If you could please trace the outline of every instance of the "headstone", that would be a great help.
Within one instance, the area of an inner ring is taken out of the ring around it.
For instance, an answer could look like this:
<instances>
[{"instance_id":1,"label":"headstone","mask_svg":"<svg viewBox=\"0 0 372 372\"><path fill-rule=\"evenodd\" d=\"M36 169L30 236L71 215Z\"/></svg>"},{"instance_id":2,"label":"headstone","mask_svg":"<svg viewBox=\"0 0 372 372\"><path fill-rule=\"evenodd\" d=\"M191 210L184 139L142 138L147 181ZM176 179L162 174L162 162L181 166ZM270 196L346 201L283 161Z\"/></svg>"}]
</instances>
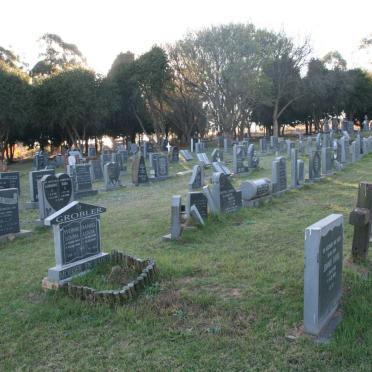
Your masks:
<instances>
[{"instance_id":1,"label":"headstone","mask_svg":"<svg viewBox=\"0 0 372 372\"><path fill-rule=\"evenodd\" d=\"M29 174L30 200L31 199L26 205L30 208L37 208L39 199L38 196L38 180L47 175L54 175L56 171L52 170L47 169L43 170L35 171L30 171Z\"/></svg>"},{"instance_id":2,"label":"headstone","mask_svg":"<svg viewBox=\"0 0 372 372\"><path fill-rule=\"evenodd\" d=\"M200 225L205 225L204 221L199 211L195 205L192 205L190 209L190 215L194 221Z\"/></svg>"},{"instance_id":3,"label":"headstone","mask_svg":"<svg viewBox=\"0 0 372 372\"><path fill-rule=\"evenodd\" d=\"M88 149L88 157L91 158L95 158L97 156L97 152L95 147L93 147L89 146Z\"/></svg>"},{"instance_id":4,"label":"headstone","mask_svg":"<svg viewBox=\"0 0 372 372\"><path fill-rule=\"evenodd\" d=\"M321 133L318 133L316 137L316 146L317 150L320 150L322 146L322 140Z\"/></svg>"},{"instance_id":5,"label":"headstone","mask_svg":"<svg viewBox=\"0 0 372 372\"><path fill-rule=\"evenodd\" d=\"M243 200L250 200L260 198L271 194L272 190L272 184L270 179L266 178L262 178L260 179L254 180L250 180L242 182L240 189L241 189L242 197Z\"/></svg>"},{"instance_id":6,"label":"headstone","mask_svg":"<svg viewBox=\"0 0 372 372\"><path fill-rule=\"evenodd\" d=\"M17 171L13 172L0 172L0 189L17 188L18 192L19 195L20 193L20 173Z\"/></svg>"},{"instance_id":7,"label":"headstone","mask_svg":"<svg viewBox=\"0 0 372 372\"><path fill-rule=\"evenodd\" d=\"M203 192L193 191L194 192L189 192L187 196L186 211L188 215L190 215L191 207L194 206L197 208L202 218L207 218L208 216L208 202L207 198L204 194Z\"/></svg>"},{"instance_id":8,"label":"headstone","mask_svg":"<svg viewBox=\"0 0 372 372\"><path fill-rule=\"evenodd\" d=\"M16 234L20 232L19 214L18 205L18 189L14 188L10 188L6 189L0 189L0 238L9 234Z\"/></svg>"},{"instance_id":9,"label":"headstone","mask_svg":"<svg viewBox=\"0 0 372 372\"><path fill-rule=\"evenodd\" d=\"M299 185L303 185L305 180L304 161L302 159L298 159L297 161L297 165L298 183Z\"/></svg>"},{"instance_id":10,"label":"headstone","mask_svg":"<svg viewBox=\"0 0 372 372\"><path fill-rule=\"evenodd\" d=\"M178 163L179 161L179 148L176 146L172 146L171 150L170 157L172 163Z\"/></svg>"},{"instance_id":11,"label":"headstone","mask_svg":"<svg viewBox=\"0 0 372 372\"><path fill-rule=\"evenodd\" d=\"M72 183L70 176L64 173L60 173L56 175L53 174L45 175L40 179L38 181L39 209L39 213L40 219L42 221L47 217L59 210L63 208L67 205L72 201L73 190Z\"/></svg>"},{"instance_id":12,"label":"headstone","mask_svg":"<svg viewBox=\"0 0 372 372\"><path fill-rule=\"evenodd\" d=\"M95 159L89 161L91 173L91 179L94 181L98 181L103 180L103 176L102 163L100 159Z\"/></svg>"},{"instance_id":13,"label":"headstone","mask_svg":"<svg viewBox=\"0 0 372 372\"><path fill-rule=\"evenodd\" d=\"M224 152L229 153L232 151L232 140L229 138L224 138Z\"/></svg>"},{"instance_id":14,"label":"headstone","mask_svg":"<svg viewBox=\"0 0 372 372\"><path fill-rule=\"evenodd\" d=\"M250 144L248 148L248 168L257 168L259 163L259 159L260 158L256 157L254 146L253 144Z\"/></svg>"},{"instance_id":15,"label":"headstone","mask_svg":"<svg viewBox=\"0 0 372 372\"><path fill-rule=\"evenodd\" d=\"M300 154L304 154L305 152L305 144L303 140L300 140L298 143L298 150Z\"/></svg>"},{"instance_id":16,"label":"headstone","mask_svg":"<svg viewBox=\"0 0 372 372\"><path fill-rule=\"evenodd\" d=\"M295 147L295 142L294 142L290 140L286 140L287 146L287 153L289 158L291 157L291 153L292 149L296 148Z\"/></svg>"},{"instance_id":17,"label":"headstone","mask_svg":"<svg viewBox=\"0 0 372 372\"><path fill-rule=\"evenodd\" d=\"M135 156L132 165L132 180L133 184L137 185L141 184L148 183L148 177L146 169L145 161L143 156L139 154Z\"/></svg>"},{"instance_id":18,"label":"headstone","mask_svg":"<svg viewBox=\"0 0 372 372\"><path fill-rule=\"evenodd\" d=\"M182 231L181 220L181 209L182 205L181 200L181 196L177 195L172 196L171 213L171 225L170 240L174 240L178 239L181 235Z\"/></svg>"},{"instance_id":19,"label":"headstone","mask_svg":"<svg viewBox=\"0 0 372 372\"><path fill-rule=\"evenodd\" d=\"M312 137L307 137L305 147L305 152L308 156L312 151Z\"/></svg>"},{"instance_id":20,"label":"headstone","mask_svg":"<svg viewBox=\"0 0 372 372\"><path fill-rule=\"evenodd\" d=\"M192 190L202 188L204 185L204 170L203 166L199 165L195 165L193 168L191 177L189 183L189 190L192 191Z\"/></svg>"},{"instance_id":21,"label":"headstone","mask_svg":"<svg viewBox=\"0 0 372 372\"><path fill-rule=\"evenodd\" d=\"M246 146L240 145L234 145L233 148L233 172L236 174L248 173L249 172L248 161L248 154Z\"/></svg>"},{"instance_id":22,"label":"headstone","mask_svg":"<svg viewBox=\"0 0 372 372\"><path fill-rule=\"evenodd\" d=\"M187 150L180 150L180 154L184 159L185 161L189 161L193 160L193 157L191 153Z\"/></svg>"},{"instance_id":23,"label":"headstone","mask_svg":"<svg viewBox=\"0 0 372 372\"><path fill-rule=\"evenodd\" d=\"M73 201L63 208L52 214L43 221L46 226L53 226L56 266L49 269L47 280L61 284L67 281L73 276L80 274L91 269L96 265L108 259L109 255L101 251L100 215L106 211L106 208L89 204Z\"/></svg>"},{"instance_id":24,"label":"headstone","mask_svg":"<svg viewBox=\"0 0 372 372\"><path fill-rule=\"evenodd\" d=\"M122 158L122 162L123 164L127 164L128 160L128 150L123 149L119 149L118 152L118 153L121 157Z\"/></svg>"},{"instance_id":25,"label":"headstone","mask_svg":"<svg viewBox=\"0 0 372 372\"><path fill-rule=\"evenodd\" d=\"M287 188L287 178L286 163L286 159L283 157L277 157L273 160L272 165L272 191L273 193L277 193L285 191Z\"/></svg>"},{"instance_id":26,"label":"headstone","mask_svg":"<svg viewBox=\"0 0 372 372\"><path fill-rule=\"evenodd\" d=\"M212 152L211 156L212 160L212 164L214 162L222 162L223 160L223 151L218 148L215 148Z\"/></svg>"},{"instance_id":27,"label":"headstone","mask_svg":"<svg viewBox=\"0 0 372 372\"><path fill-rule=\"evenodd\" d=\"M304 283L304 326L305 332L315 335L318 335L322 329L329 321L333 316L339 305L342 292L341 282L342 277L343 247L343 216L339 214L332 214L327 217L306 228L305 233L305 260Z\"/></svg>"},{"instance_id":28,"label":"headstone","mask_svg":"<svg viewBox=\"0 0 372 372\"><path fill-rule=\"evenodd\" d=\"M45 168L48 164L48 155L42 151L40 151L36 153L34 158L33 161L33 169L36 170L40 170Z\"/></svg>"},{"instance_id":29,"label":"headstone","mask_svg":"<svg viewBox=\"0 0 372 372\"><path fill-rule=\"evenodd\" d=\"M270 146L273 151L279 151L279 138L275 136L270 136Z\"/></svg>"},{"instance_id":30,"label":"headstone","mask_svg":"<svg viewBox=\"0 0 372 372\"><path fill-rule=\"evenodd\" d=\"M214 173L212 177L212 196L219 211L223 213L228 213L233 212L239 209L242 205L242 196L240 191L236 191L232 185L228 177L222 173Z\"/></svg>"},{"instance_id":31,"label":"headstone","mask_svg":"<svg viewBox=\"0 0 372 372\"><path fill-rule=\"evenodd\" d=\"M77 164L73 166L69 166L69 171L68 173L72 179L74 200L80 197L94 195L99 191L92 189L91 170L90 171L91 165L89 164Z\"/></svg>"},{"instance_id":32,"label":"headstone","mask_svg":"<svg viewBox=\"0 0 372 372\"><path fill-rule=\"evenodd\" d=\"M266 153L267 151L267 143L266 138L260 138L259 141L259 152L262 153Z\"/></svg>"},{"instance_id":33,"label":"headstone","mask_svg":"<svg viewBox=\"0 0 372 372\"><path fill-rule=\"evenodd\" d=\"M217 137L218 148L220 149L224 148L224 137L220 135L218 136Z\"/></svg>"},{"instance_id":34,"label":"headstone","mask_svg":"<svg viewBox=\"0 0 372 372\"><path fill-rule=\"evenodd\" d=\"M333 167L334 157L333 148L329 147L323 147L321 151L322 151L321 168L322 166L322 175L326 176L331 175L332 175L333 171Z\"/></svg>"},{"instance_id":35,"label":"headstone","mask_svg":"<svg viewBox=\"0 0 372 372\"><path fill-rule=\"evenodd\" d=\"M354 262L366 261L368 254L368 248L371 235L372 209L372 183L362 182L359 185L356 207L350 214L350 218L349 220L350 224L354 226L354 232L352 244L352 258Z\"/></svg>"},{"instance_id":36,"label":"headstone","mask_svg":"<svg viewBox=\"0 0 372 372\"><path fill-rule=\"evenodd\" d=\"M112 161L112 154L109 152L105 152L107 153L102 153L101 156L101 165L102 169L104 168L105 164L106 164Z\"/></svg>"},{"instance_id":37,"label":"headstone","mask_svg":"<svg viewBox=\"0 0 372 372\"><path fill-rule=\"evenodd\" d=\"M338 129L338 119L337 117L333 117L332 120L332 130L336 132Z\"/></svg>"},{"instance_id":38,"label":"headstone","mask_svg":"<svg viewBox=\"0 0 372 372\"><path fill-rule=\"evenodd\" d=\"M152 165L154 172L155 179L165 179L169 177L168 172L168 157L164 155L159 155L152 159L153 164Z\"/></svg>"},{"instance_id":39,"label":"headstone","mask_svg":"<svg viewBox=\"0 0 372 372\"><path fill-rule=\"evenodd\" d=\"M200 163L201 163L205 166L210 166L211 164L210 160L208 158L207 154L203 152L204 153L197 153L197 157Z\"/></svg>"},{"instance_id":40,"label":"headstone","mask_svg":"<svg viewBox=\"0 0 372 372\"><path fill-rule=\"evenodd\" d=\"M111 154L112 158L111 162L117 163L119 168L119 171L126 171L126 167L124 167L124 163L123 163L121 155L117 152L115 152Z\"/></svg>"},{"instance_id":41,"label":"headstone","mask_svg":"<svg viewBox=\"0 0 372 372\"><path fill-rule=\"evenodd\" d=\"M199 142L195 144L195 151L197 154L205 152L204 151L204 144L200 142Z\"/></svg>"},{"instance_id":42,"label":"headstone","mask_svg":"<svg viewBox=\"0 0 372 372\"><path fill-rule=\"evenodd\" d=\"M137 144L133 143L130 144L130 148L129 150L131 155L133 155L137 154L138 150L138 148Z\"/></svg>"},{"instance_id":43,"label":"headstone","mask_svg":"<svg viewBox=\"0 0 372 372\"><path fill-rule=\"evenodd\" d=\"M294 148L292 148L291 153L291 188L297 188L299 187L298 178L297 159L298 155L297 157L298 150Z\"/></svg>"},{"instance_id":44,"label":"headstone","mask_svg":"<svg viewBox=\"0 0 372 372\"><path fill-rule=\"evenodd\" d=\"M313 181L319 180L321 177L321 160L320 151L316 150L310 154L309 159L309 179Z\"/></svg>"},{"instance_id":45,"label":"headstone","mask_svg":"<svg viewBox=\"0 0 372 372\"><path fill-rule=\"evenodd\" d=\"M105 190L107 191L115 189L122 187L121 181L120 178L120 167L118 163L116 162L110 162L104 165L104 178Z\"/></svg>"},{"instance_id":46,"label":"headstone","mask_svg":"<svg viewBox=\"0 0 372 372\"><path fill-rule=\"evenodd\" d=\"M225 174L226 176L230 176L231 174L231 172L226 166L223 162L219 161L215 162L212 163L212 164L214 172L221 172Z\"/></svg>"}]
</instances>

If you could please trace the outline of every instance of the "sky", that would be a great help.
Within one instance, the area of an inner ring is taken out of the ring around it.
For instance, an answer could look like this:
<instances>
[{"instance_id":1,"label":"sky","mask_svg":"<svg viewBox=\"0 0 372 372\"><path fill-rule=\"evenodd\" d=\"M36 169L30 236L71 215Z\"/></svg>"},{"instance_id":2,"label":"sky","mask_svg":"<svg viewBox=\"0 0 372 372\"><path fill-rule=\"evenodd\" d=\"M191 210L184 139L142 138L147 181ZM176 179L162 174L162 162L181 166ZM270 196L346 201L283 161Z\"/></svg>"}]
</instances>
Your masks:
<instances>
[{"instance_id":1,"label":"sky","mask_svg":"<svg viewBox=\"0 0 372 372\"><path fill-rule=\"evenodd\" d=\"M372 0L321 0L304 1L300 0L187 0L104 0L25 0L9 1L1 3L0 30L0 46L10 48L32 67L36 63L40 49L38 40L44 33L56 33L66 42L76 44L87 59L89 66L104 75L109 70L114 59L121 52L132 51L137 56L147 51L154 45L164 45L180 39L188 32L202 29L212 25L250 22L261 28L277 31L283 30L288 36L300 41L306 37L310 38L314 56L321 57L331 50L338 50L347 61L349 68L360 67L372 70L372 46L369 51L358 49L361 39L372 33Z\"/></svg>"}]
</instances>

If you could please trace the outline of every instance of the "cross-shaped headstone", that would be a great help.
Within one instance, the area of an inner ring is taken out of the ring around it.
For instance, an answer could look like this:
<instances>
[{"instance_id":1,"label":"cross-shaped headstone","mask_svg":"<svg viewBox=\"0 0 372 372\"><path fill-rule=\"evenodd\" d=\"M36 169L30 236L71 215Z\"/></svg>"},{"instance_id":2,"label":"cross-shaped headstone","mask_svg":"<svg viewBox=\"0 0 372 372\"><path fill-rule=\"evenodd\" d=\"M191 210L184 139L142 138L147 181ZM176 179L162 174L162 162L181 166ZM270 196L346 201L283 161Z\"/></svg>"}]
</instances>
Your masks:
<instances>
[{"instance_id":1,"label":"cross-shaped headstone","mask_svg":"<svg viewBox=\"0 0 372 372\"><path fill-rule=\"evenodd\" d=\"M354 233L352 245L352 258L354 262L364 261L367 258L369 241L371 232L372 212L372 183L361 182L359 186L357 203L355 209L350 214L349 223L354 226Z\"/></svg>"},{"instance_id":2,"label":"cross-shaped headstone","mask_svg":"<svg viewBox=\"0 0 372 372\"><path fill-rule=\"evenodd\" d=\"M168 154L170 151L170 150L172 147L168 141L168 144L166 146L168 150Z\"/></svg>"}]
</instances>

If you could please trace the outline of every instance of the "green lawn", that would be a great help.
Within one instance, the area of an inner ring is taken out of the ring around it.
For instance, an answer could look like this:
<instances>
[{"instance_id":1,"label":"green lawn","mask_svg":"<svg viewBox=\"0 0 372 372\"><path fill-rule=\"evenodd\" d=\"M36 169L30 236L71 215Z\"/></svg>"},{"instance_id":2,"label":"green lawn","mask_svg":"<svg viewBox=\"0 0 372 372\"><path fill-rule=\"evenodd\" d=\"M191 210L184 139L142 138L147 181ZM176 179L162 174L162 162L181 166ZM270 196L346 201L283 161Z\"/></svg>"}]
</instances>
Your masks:
<instances>
[{"instance_id":1,"label":"green lawn","mask_svg":"<svg viewBox=\"0 0 372 372\"><path fill-rule=\"evenodd\" d=\"M92 307L83 302L73 300L58 292L45 294L40 287L49 267L54 266L54 245L51 231L35 227L36 211L21 210L21 228L33 230L33 236L0 245L0 370L108 370L112 371L177 370L285 370L370 371L372 364L372 278L364 279L357 271L371 271L371 260L362 268L352 267L347 260L350 253L353 228L348 223L348 215L355 204L359 181L372 181L372 154L357 163L348 166L333 177L288 193L256 209L243 209L235 214L211 217L204 228L185 231L178 242L165 242L160 238L169 232L171 195L177 194L186 195L189 176L175 176L165 181L137 187L131 186L129 176L123 177L127 187L118 191L104 192L83 200L108 207L102 217L102 238L104 251L115 249L143 258L154 258L160 273L159 283L149 288L133 302L116 309L100 306ZM343 295L342 306L343 320L329 344L316 344L302 332L303 308L304 231L306 227L331 213L343 213L345 221ZM261 168L248 177L234 178L235 185L248 178L271 177L271 155L261 159ZM29 199L27 171L32 167L30 162L10 167L22 171L22 186L21 205ZM171 173L191 168L192 164L182 162L171 166ZM102 184L96 183L95 188L102 188Z\"/></svg>"}]
</instances>

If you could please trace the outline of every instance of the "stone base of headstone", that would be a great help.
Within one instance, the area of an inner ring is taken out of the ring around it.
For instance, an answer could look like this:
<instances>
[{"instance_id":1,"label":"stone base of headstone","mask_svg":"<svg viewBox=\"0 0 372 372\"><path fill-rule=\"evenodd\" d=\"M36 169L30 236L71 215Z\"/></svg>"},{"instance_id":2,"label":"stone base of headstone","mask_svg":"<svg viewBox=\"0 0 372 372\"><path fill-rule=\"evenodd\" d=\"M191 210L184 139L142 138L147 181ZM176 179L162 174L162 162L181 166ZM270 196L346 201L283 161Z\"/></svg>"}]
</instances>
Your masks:
<instances>
[{"instance_id":1,"label":"stone base of headstone","mask_svg":"<svg viewBox=\"0 0 372 372\"><path fill-rule=\"evenodd\" d=\"M273 196L279 197L284 194L289 190L287 189L283 190L277 192L273 192L272 195Z\"/></svg>"},{"instance_id":2,"label":"stone base of headstone","mask_svg":"<svg viewBox=\"0 0 372 372\"><path fill-rule=\"evenodd\" d=\"M80 273L85 272L90 269L91 269L96 265L110 258L110 254L102 252L98 254L75 262L68 265L60 266L56 266L48 269L48 280L56 282L60 285L70 280L73 275L77 275ZM67 277L69 279L63 279Z\"/></svg>"},{"instance_id":3,"label":"stone base of headstone","mask_svg":"<svg viewBox=\"0 0 372 372\"><path fill-rule=\"evenodd\" d=\"M105 192L114 191L122 189L126 187L126 185L120 185L113 187L103 188L98 191L102 192Z\"/></svg>"},{"instance_id":4,"label":"stone base of headstone","mask_svg":"<svg viewBox=\"0 0 372 372\"><path fill-rule=\"evenodd\" d=\"M335 331L337 327L341 322L342 320L342 316L340 312L341 311L336 311L335 313L325 326L324 326L320 332L317 336L313 336L314 342L319 343L326 344L330 342L331 338Z\"/></svg>"},{"instance_id":5,"label":"stone base of headstone","mask_svg":"<svg viewBox=\"0 0 372 372\"><path fill-rule=\"evenodd\" d=\"M0 236L0 243L8 241L11 241L17 238L23 237L27 237L32 235L32 232L28 230L20 230L20 232L16 233L12 233Z\"/></svg>"},{"instance_id":6,"label":"stone base of headstone","mask_svg":"<svg viewBox=\"0 0 372 372\"><path fill-rule=\"evenodd\" d=\"M53 290L57 290L62 287L65 286L66 286L67 282L59 284L61 283L57 283L59 282L51 281L48 277L44 277L42 281L42 289L45 291Z\"/></svg>"},{"instance_id":7,"label":"stone base of headstone","mask_svg":"<svg viewBox=\"0 0 372 372\"><path fill-rule=\"evenodd\" d=\"M77 199L81 197L93 196L97 194L98 192L98 190L85 190L87 191L82 191L74 192L74 199Z\"/></svg>"},{"instance_id":8,"label":"stone base of headstone","mask_svg":"<svg viewBox=\"0 0 372 372\"><path fill-rule=\"evenodd\" d=\"M31 201L29 201L25 203L25 209L38 209L39 207L39 203L37 202Z\"/></svg>"},{"instance_id":9,"label":"stone base of headstone","mask_svg":"<svg viewBox=\"0 0 372 372\"><path fill-rule=\"evenodd\" d=\"M36 218L35 223L37 227L43 227L41 228L48 227L50 226L46 226L44 223L44 220L38 219L37 220Z\"/></svg>"},{"instance_id":10,"label":"stone base of headstone","mask_svg":"<svg viewBox=\"0 0 372 372\"><path fill-rule=\"evenodd\" d=\"M272 195L268 195L259 198L248 200L246 200L242 199L242 203L243 207L258 207L264 203L265 203L272 200Z\"/></svg>"}]
</instances>

